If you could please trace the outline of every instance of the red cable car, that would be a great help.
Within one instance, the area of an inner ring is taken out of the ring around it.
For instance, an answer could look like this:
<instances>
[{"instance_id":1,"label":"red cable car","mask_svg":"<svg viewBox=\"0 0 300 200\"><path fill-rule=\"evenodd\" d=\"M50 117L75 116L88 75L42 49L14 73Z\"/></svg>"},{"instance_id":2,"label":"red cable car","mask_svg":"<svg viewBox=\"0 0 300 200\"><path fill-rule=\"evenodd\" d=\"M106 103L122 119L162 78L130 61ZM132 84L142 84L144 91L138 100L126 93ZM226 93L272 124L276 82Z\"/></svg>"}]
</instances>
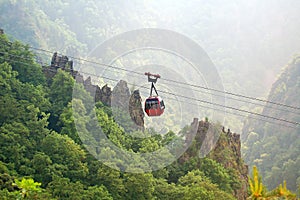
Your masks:
<instances>
[{"instance_id":1,"label":"red cable car","mask_svg":"<svg viewBox=\"0 0 300 200\"><path fill-rule=\"evenodd\" d=\"M146 99L145 104L145 112L146 112L148 116L161 116L159 115L163 114L165 106L164 107L164 103L161 97L157 96L151 97L150 95L150 97Z\"/></svg>"},{"instance_id":2,"label":"red cable car","mask_svg":"<svg viewBox=\"0 0 300 200\"><path fill-rule=\"evenodd\" d=\"M164 103L161 97L159 96L158 95L157 91L154 85L154 83L156 83L158 78L160 78L160 75L156 74L152 74L148 72L144 74L148 76L148 82L149 82L153 83L151 85L150 95L146 100L144 109L146 113L149 117L155 116L159 116L162 114L163 114L165 107ZM154 88L154 90L156 94L156 96L152 96L152 92ZM152 78L153 77L155 78Z\"/></svg>"}]
</instances>

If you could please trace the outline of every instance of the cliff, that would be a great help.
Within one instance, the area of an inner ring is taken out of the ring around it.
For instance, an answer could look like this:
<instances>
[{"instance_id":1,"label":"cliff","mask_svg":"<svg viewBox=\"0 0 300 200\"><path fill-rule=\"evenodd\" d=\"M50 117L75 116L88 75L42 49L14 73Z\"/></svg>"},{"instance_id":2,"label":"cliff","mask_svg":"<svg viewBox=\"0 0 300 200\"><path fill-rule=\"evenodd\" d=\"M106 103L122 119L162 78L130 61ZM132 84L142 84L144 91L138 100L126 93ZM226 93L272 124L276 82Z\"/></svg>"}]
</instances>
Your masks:
<instances>
[{"instance_id":1,"label":"cliff","mask_svg":"<svg viewBox=\"0 0 300 200\"><path fill-rule=\"evenodd\" d=\"M140 95L139 90L135 90L131 95L129 101L129 110L130 116L134 123L143 130L144 128L144 116L145 116L142 105L142 99Z\"/></svg>"}]
</instances>

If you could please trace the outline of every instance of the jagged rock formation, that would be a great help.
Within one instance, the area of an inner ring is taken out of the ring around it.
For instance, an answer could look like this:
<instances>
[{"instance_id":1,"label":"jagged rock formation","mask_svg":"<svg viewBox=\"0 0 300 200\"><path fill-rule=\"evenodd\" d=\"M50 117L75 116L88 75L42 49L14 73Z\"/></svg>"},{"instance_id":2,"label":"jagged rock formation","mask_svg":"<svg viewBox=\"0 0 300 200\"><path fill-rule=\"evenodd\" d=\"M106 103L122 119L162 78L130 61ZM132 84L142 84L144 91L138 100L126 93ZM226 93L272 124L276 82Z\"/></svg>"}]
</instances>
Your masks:
<instances>
[{"instance_id":1,"label":"jagged rock formation","mask_svg":"<svg viewBox=\"0 0 300 200\"><path fill-rule=\"evenodd\" d=\"M56 52L55 52L52 57L50 66L43 66L43 72L45 75L48 81L48 84L50 84L58 69L61 69L68 72L72 75L75 80L75 77L77 81L82 83L83 81L83 77L80 75L79 75L78 71L74 70L73 67L73 61L69 61L68 57L66 56L61 55L61 56Z\"/></svg>"},{"instance_id":2,"label":"jagged rock formation","mask_svg":"<svg viewBox=\"0 0 300 200\"><path fill-rule=\"evenodd\" d=\"M186 152L179 160L180 163L186 162L190 158L197 156L201 157L205 156L214 160L223 165L226 169L235 170L236 175L238 176L241 181L241 187L235 190L233 195L239 200L243 200L247 198L248 178L248 166L244 164L244 162L241 156L241 142L239 134L233 133L229 129L225 132L225 128L220 126L211 124L207 121L202 121L198 122L195 118L193 122L190 127L195 127L196 123L198 123L198 128L196 134L194 138L195 142L194 146L190 146ZM191 142L193 138L193 134L187 134L186 141L187 144ZM196 147L196 151L194 150Z\"/></svg>"},{"instance_id":3,"label":"jagged rock formation","mask_svg":"<svg viewBox=\"0 0 300 200\"><path fill-rule=\"evenodd\" d=\"M103 103L108 106L111 106L111 101L112 93L111 88L106 85L105 85L101 88L97 85L92 84L91 77L88 77L87 79L83 81L84 88L93 96L95 97L95 102L101 101Z\"/></svg>"},{"instance_id":4,"label":"jagged rock formation","mask_svg":"<svg viewBox=\"0 0 300 200\"><path fill-rule=\"evenodd\" d=\"M107 84L105 85L101 88L100 93L98 98L100 101L106 105L111 106L111 101L112 91L110 87L109 88ZM96 95L97 97L97 92ZM97 98L96 99L97 101Z\"/></svg>"},{"instance_id":5,"label":"jagged rock formation","mask_svg":"<svg viewBox=\"0 0 300 200\"><path fill-rule=\"evenodd\" d=\"M132 119L137 126L144 128L144 112L142 106L142 100L140 95L139 90L135 90L131 95L129 101L129 111L131 119Z\"/></svg>"},{"instance_id":6,"label":"jagged rock formation","mask_svg":"<svg viewBox=\"0 0 300 200\"><path fill-rule=\"evenodd\" d=\"M99 100L96 94L100 93L100 91L98 90L100 90L99 86L95 85L92 84L91 77L88 77L87 79L83 81L83 83L85 90L89 92L91 95L95 94L95 101Z\"/></svg>"},{"instance_id":7,"label":"jagged rock formation","mask_svg":"<svg viewBox=\"0 0 300 200\"><path fill-rule=\"evenodd\" d=\"M113 89L112 94L112 107L115 107L120 109L124 111L128 111L129 109L129 105L130 93L129 89L127 85L127 82L123 80L120 80L117 84Z\"/></svg>"},{"instance_id":8,"label":"jagged rock formation","mask_svg":"<svg viewBox=\"0 0 300 200\"><path fill-rule=\"evenodd\" d=\"M112 92L111 103L112 101L111 106L114 113L114 116L117 122L127 131L140 130L144 130L144 113L142 107L142 101L138 90L134 91L131 95L126 81L120 80L114 88Z\"/></svg>"},{"instance_id":9,"label":"jagged rock formation","mask_svg":"<svg viewBox=\"0 0 300 200\"><path fill-rule=\"evenodd\" d=\"M110 88L106 85L101 88L97 85L92 84L92 80L89 76L85 81L81 74L73 68L73 61L70 61L68 57L67 56L59 55L55 52L52 57L50 66L43 66L43 71L48 81L48 84L51 84L52 79L56 74L58 69L60 69L69 72L76 81L76 82L81 83L83 84L85 89L93 96L95 96L95 102L100 101L109 106L111 105L111 88Z\"/></svg>"},{"instance_id":10,"label":"jagged rock formation","mask_svg":"<svg viewBox=\"0 0 300 200\"><path fill-rule=\"evenodd\" d=\"M69 61L68 57L63 55L61 56L58 55L56 51L53 55L51 62L51 67L56 68L61 68L63 70L68 70L73 71L73 61Z\"/></svg>"},{"instance_id":11,"label":"jagged rock formation","mask_svg":"<svg viewBox=\"0 0 300 200\"><path fill-rule=\"evenodd\" d=\"M69 72L78 83L82 83L86 91L88 91L93 97L94 95L95 102L101 101L104 104L112 107L115 112L116 121L124 124L128 122L129 125L125 126L130 127L127 131L136 130L144 130L144 113L142 107L142 101L140 96L139 91L134 91L131 95L127 85L126 81L120 80L117 84L112 90L107 84L101 88L97 85L92 83L91 77L89 77L84 80L83 76L77 71L73 67L73 62L69 60L68 56L59 55L55 52L52 57L50 66L43 66L43 71L48 81L48 84L51 84L52 79L56 74L58 69L60 69Z\"/></svg>"}]
</instances>

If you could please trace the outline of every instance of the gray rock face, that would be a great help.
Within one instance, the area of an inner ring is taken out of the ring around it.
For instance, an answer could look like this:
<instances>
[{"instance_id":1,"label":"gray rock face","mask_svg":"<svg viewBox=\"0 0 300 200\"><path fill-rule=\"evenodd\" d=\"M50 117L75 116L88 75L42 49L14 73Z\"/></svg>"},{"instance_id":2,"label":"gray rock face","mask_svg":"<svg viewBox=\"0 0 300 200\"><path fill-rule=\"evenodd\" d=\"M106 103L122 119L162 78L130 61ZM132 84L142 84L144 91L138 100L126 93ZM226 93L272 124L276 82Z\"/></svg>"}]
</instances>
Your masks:
<instances>
[{"instance_id":1,"label":"gray rock face","mask_svg":"<svg viewBox=\"0 0 300 200\"><path fill-rule=\"evenodd\" d=\"M137 126L139 126L143 131L144 127L144 116L145 116L142 105L142 99L140 95L139 90L135 90L131 95L130 97L129 104L129 111L131 118Z\"/></svg>"}]
</instances>

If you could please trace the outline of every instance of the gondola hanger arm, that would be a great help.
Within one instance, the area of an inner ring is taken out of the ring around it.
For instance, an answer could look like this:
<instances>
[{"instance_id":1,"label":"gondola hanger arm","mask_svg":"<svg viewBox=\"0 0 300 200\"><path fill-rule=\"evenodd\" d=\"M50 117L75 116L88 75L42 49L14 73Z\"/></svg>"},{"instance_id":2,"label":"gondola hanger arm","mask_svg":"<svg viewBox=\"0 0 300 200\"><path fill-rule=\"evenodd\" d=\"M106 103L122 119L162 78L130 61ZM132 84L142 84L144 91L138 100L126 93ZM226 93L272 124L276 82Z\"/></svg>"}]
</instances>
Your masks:
<instances>
[{"instance_id":1,"label":"gondola hanger arm","mask_svg":"<svg viewBox=\"0 0 300 200\"><path fill-rule=\"evenodd\" d=\"M162 77L158 74L152 74L149 72L145 72L145 75L149 76L148 77L148 82L156 83L158 79L159 78L160 78Z\"/></svg>"}]
</instances>

